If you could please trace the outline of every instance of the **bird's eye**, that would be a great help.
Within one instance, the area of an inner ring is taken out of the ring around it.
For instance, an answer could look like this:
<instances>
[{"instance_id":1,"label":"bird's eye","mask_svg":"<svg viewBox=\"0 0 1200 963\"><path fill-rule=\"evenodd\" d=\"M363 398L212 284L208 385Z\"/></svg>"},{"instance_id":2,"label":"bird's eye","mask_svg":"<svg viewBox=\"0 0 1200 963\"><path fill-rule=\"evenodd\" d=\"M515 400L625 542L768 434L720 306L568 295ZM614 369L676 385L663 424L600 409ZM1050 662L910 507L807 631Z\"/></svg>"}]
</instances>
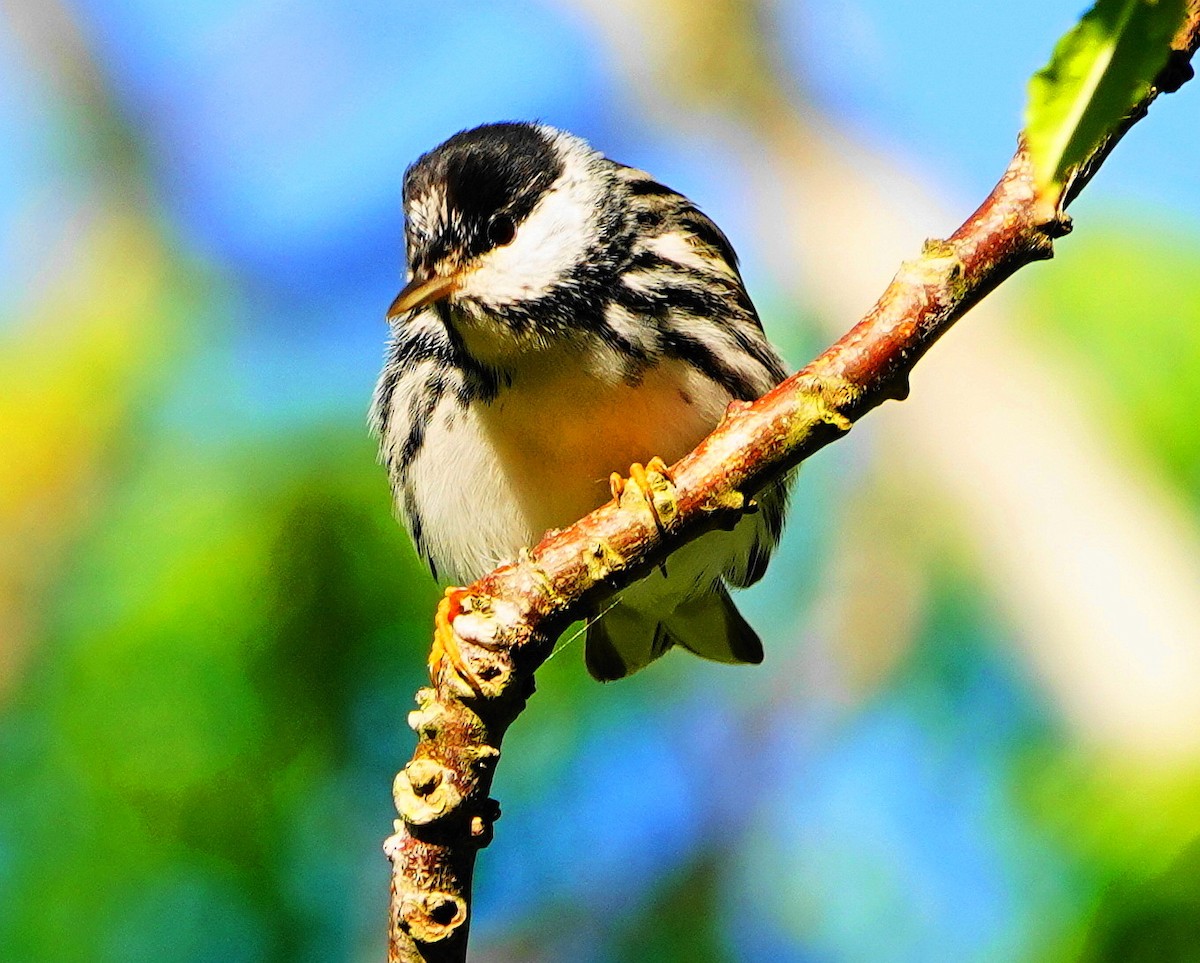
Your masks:
<instances>
[{"instance_id":1,"label":"bird's eye","mask_svg":"<svg viewBox=\"0 0 1200 963\"><path fill-rule=\"evenodd\" d=\"M505 246L514 240L516 231L515 224L512 218L505 214L497 214L490 220L487 230L488 240L495 246Z\"/></svg>"}]
</instances>

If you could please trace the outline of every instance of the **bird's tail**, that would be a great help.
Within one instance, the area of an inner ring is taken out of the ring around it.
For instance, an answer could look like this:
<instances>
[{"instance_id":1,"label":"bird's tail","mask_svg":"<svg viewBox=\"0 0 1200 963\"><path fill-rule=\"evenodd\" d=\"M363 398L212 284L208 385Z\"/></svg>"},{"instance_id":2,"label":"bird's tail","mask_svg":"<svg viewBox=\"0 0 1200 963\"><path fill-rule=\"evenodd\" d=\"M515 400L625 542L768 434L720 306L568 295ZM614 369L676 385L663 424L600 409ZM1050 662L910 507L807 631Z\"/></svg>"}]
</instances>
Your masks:
<instances>
[{"instance_id":1,"label":"bird's tail","mask_svg":"<svg viewBox=\"0 0 1200 963\"><path fill-rule=\"evenodd\" d=\"M619 602L609 608L602 617L593 621L587 630L585 660L590 674L599 681L611 681L634 673L662 655L673 645L678 645L704 658L730 664L758 664L764 659L760 638L737 610L723 583L717 583L710 592L684 601L665 619L660 621Z\"/></svg>"}]
</instances>

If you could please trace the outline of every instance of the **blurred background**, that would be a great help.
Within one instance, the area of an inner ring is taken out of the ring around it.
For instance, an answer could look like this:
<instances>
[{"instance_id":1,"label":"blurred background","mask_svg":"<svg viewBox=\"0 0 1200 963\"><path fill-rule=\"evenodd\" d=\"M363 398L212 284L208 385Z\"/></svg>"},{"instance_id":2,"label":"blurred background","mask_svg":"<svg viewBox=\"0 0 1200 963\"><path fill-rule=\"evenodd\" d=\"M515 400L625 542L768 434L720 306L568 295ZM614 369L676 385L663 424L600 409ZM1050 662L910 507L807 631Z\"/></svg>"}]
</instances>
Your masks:
<instances>
[{"instance_id":1,"label":"blurred background","mask_svg":"<svg viewBox=\"0 0 1200 963\"><path fill-rule=\"evenodd\" d=\"M369 961L383 954L391 777L412 749L405 717L422 676L436 589L395 524L364 416L386 337L382 316L402 280L400 185L405 165L454 131L485 121L534 117L569 129L692 196L731 234L770 334L797 367L850 325L926 237L947 235L988 191L1013 151L1028 78L1079 14L1080 0L947 1L369 0L347 5L304 0L3 0L0 4L0 960ZM495 789L505 813L479 866L472 957L482 961L1176 961L1200 959L1200 88L1184 88L1135 129L1073 209L1078 231L965 320L917 369L909 402L889 405L803 469L780 557L741 604L767 644L762 668L729 668L674 655L633 679L603 688L587 679L576 639L539 673L539 692L509 735Z\"/></svg>"}]
</instances>

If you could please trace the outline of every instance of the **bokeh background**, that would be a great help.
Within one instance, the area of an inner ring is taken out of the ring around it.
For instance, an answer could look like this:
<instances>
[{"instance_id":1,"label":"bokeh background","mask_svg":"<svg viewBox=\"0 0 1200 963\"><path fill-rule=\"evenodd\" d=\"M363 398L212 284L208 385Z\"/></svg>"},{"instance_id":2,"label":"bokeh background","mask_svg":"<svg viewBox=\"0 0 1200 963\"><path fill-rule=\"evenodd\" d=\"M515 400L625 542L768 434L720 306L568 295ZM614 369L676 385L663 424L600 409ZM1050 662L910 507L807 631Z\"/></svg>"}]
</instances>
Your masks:
<instances>
[{"instance_id":1,"label":"bokeh background","mask_svg":"<svg viewBox=\"0 0 1200 963\"><path fill-rule=\"evenodd\" d=\"M534 117L568 128L695 197L733 237L769 332L797 367L856 319L925 236L946 236L989 189L1013 150L1027 79L1082 10L1079 0L750 2L746 0L371 0L342 4L303 0L5 0L0 5L0 959L15 961L368 961L383 954L391 777L412 747L404 720L421 677L436 589L397 528L363 417L386 336L382 315L402 279L400 179L408 162L456 130L489 120ZM768 577L742 600L769 653L761 669L712 666L676 654L629 681L602 688L585 677L580 642L569 640L539 675L539 692L510 734L495 789L505 813L479 866L473 958L492 961L1178 961L1200 958L1200 91L1186 87L1136 128L1074 208L1078 232L971 315L917 369L909 402L889 405L803 469L785 542Z\"/></svg>"}]
</instances>

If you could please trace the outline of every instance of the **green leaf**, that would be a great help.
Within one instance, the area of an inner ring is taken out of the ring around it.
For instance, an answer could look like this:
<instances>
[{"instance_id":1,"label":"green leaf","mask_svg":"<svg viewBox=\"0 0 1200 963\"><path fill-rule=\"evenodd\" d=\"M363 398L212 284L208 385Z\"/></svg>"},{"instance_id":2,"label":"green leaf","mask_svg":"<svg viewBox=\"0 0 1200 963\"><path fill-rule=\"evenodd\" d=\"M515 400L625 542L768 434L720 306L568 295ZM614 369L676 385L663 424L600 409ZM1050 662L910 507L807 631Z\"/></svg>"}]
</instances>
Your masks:
<instances>
[{"instance_id":1,"label":"green leaf","mask_svg":"<svg viewBox=\"0 0 1200 963\"><path fill-rule=\"evenodd\" d=\"M1172 39L1186 18L1186 0L1100 0L1058 43L1049 63L1031 78L1025 134L1039 197L1057 205L1069 172L1086 158L1148 92L1155 77L1166 63Z\"/></svg>"}]
</instances>

